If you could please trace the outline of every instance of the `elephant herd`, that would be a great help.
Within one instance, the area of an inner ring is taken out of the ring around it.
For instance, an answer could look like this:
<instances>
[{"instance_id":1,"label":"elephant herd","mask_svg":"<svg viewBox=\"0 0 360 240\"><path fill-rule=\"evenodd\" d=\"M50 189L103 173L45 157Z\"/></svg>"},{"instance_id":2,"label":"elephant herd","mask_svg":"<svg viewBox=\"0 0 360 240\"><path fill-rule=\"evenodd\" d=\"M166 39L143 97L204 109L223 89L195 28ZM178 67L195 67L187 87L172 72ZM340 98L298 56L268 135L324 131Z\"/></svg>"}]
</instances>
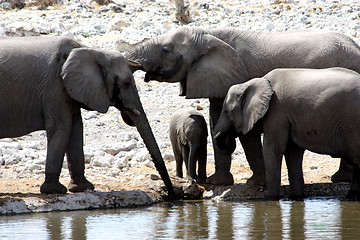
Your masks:
<instances>
[{"instance_id":1,"label":"elephant herd","mask_svg":"<svg viewBox=\"0 0 360 240\"><path fill-rule=\"evenodd\" d=\"M95 188L84 176L83 127L80 108L106 113L110 105L119 109L124 121L131 126L136 126L170 195L175 194L164 162L139 98L132 73L137 70L146 71L145 81L180 82L180 95L189 98L208 98L210 103L210 126L215 158L215 173L211 176L206 176L206 148L207 128L204 118L195 111L182 111L175 114L170 123L170 138L177 164L177 176L183 176L181 163L185 162L188 177L195 179L200 183L217 184L234 184L231 172L231 155L235 148L235 138L239 138L253 174L246 182L252 186L266 186L265 196L270 199L279 197L282 156L285 156L293 197L302 197L304 193L302 166L303 153L307 149L314 152L341 158L340 168L332 178L333 182L352 182L349 197L360 197L360 129L357 123L360 116L360 47L350 38L340 33L317 31L271 32L244 31L232 28L224 29L208 29L189 27L181 27L149 40L122 56L118 51L88 48L71 39L60 37L0 37L0 122L1 126L0 137L16 137L41 129L46 130L48 145L45 172L45 180L40 189L41 193L67 193L67 188L58 181L63 160L66 153L71 179L68 189L72 192L90 190ZM196 161L199 169L196 174Z\"/></svg>"}]
</instances>

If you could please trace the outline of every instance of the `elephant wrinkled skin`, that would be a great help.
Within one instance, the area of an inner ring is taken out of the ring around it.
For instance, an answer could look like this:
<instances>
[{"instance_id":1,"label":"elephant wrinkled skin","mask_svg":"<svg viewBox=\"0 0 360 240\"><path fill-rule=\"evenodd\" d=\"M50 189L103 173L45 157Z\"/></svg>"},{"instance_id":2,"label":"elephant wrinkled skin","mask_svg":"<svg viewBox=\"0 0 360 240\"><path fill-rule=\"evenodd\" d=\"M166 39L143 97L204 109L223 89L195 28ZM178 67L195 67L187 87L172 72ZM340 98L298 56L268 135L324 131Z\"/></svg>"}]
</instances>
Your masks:
<instances>
[{"instance_id":1,"label":"elephant wrinkled skin","mask_svg":"<svg viewBox=\"0 0 360 240\"><path fill-rule=\"evenodd\" d=\"M293 196L297 198L304 196L304 182L302 168L303 153L307 149L317 153L340 157L354 164L353 180L348 197L360 197L360 130L359 126L360 112L360 74L344 68L332 68L328 69L275 69L262 78L255 78L245 83L231 86L225 99L221 115L214 131L216 141L221 141L228 136L229 131L235 129L238 134L247 134L258 123L262 125L264 134L263 145L267 189L264 195L270 199L279 197L281 181L281 164L284 155L287 164L289 180ZM224 146L220 142L218 146Z\"/></svg>"},{"instance_id":2,"label":"elephant wrinkled skin","mask_svg":"<svg viewBox=\"0 0 360 240\"><path fill-rule=\"evenodd\" d=\"M114 106L120 110L124 120L128 124L137 127L170 194L174 192L163 160L148 122L140 101L130 67L134 67L137 63L125 59L119 52L88 48L69 38L61 37L26 37L22 38L2 37L0 41L0 103L0 123L1 127L0 137L18 137L39 130L46 130L48 142L45 171L45 181L39 190L43 193L66 193L68 189L59 182L59 177L66 152L71 179L69 190L73 192L95 189L93 185L84 177L83 126L80 108L98 111L102 113L107 112L109 106Z\"/></svg>"},{"instance_id":3,"label":"elephant wrinkled skin","mask_svg":"<svg viewBox=\"0 0 360 240\"><path fill-rule=\"evenodd\" d=\"M253 78L260 77L277 68L319 68L342 67L354 70L360 73L360 49L352 39L342 34L333 32L298 31L290 32L262 32L246 31L230 28L209 30L200 28L182 27L152 39L138 47L133 51L126 55L130 59L141 63L141 68L132 68L133 71L140 69L146 71L145 81L153 80L169 82L180 82L181 90L180 95L190 98L210 98L210 127L211 131L219 118L224 98L230 86L248 81ZM239 138L243 147L253 175L248 181L249 184L264 184L265 176L260 130L256 127L246 136L240 134ZM231 162L231 155L221 151L213 140L215 157L216 172L206 180L210 184L233 184L233 178L230 172ZM334 180L341 181L348 171L344 168L345 172L337 175Z\"/></svg>"}]
</instances>

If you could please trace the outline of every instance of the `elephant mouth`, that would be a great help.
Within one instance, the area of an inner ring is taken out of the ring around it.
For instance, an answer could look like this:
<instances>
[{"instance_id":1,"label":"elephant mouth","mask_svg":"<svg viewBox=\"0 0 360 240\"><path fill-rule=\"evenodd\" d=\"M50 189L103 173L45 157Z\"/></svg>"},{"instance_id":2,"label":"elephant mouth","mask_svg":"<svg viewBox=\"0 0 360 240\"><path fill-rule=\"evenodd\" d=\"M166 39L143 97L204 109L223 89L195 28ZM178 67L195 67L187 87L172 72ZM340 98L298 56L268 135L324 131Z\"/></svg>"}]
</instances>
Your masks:
<instances>
[{"instance_id":1,"label":"elephant mouth","mask_svg":"<svg viewBox=\"0 0 360 240\"><path fill-rule=\"evenodd\" d=\"M140 113L137 109L133 109L127 108L125 107L123 102L121 98L120 97L120 91L115 82L113 92L113 96L117 96L111 99L112 105L116 107L120 112L123 120L126 124L133 127L136 126L131 116L141 115L140 114Z\"/></svg>"},{"instance_id":2,"label":"elephant mouth","mask_svg":"<svg viewBox=\"0 0 360 240\"><path fill-rule=\"evenodd\" d=\"M167 82L177 73L180 68L180 66L177 67L170 70L164 71L163 71L161 67L157 67L154 71L150 71L146 72L144 81L147 82L154 80L161 82Z\"/></svg>"},{"instance_id":3,"label":"elephant mouth","mask_svg":"<svg viewBox=\"0 0 360 240\"><path fill-rule=\"evenodd\" d=\"M169 80L176 75L180 70L182 65L182 61L183 59L182 55L179 55L177 58L175 63L171 69L166 70L164 66L157 66L152 70L146 71L145 78L144 82L148 82L152 80L156 80L160 82L173 82Z\"/></svg>"},{"instance_id":4,"label":"elephant mouth","mask_svg":"<svg viewBox=\"0 0 360 240\"><path fill-rule=\"evenodd\" d=\"M231 154L235 151L236 147L236 139L237 135L234 127L232 126L229 130L223 133L218 137L216 139L217 145L219 146L220 150L227 154Z\"/></svg>"}]
</instances>

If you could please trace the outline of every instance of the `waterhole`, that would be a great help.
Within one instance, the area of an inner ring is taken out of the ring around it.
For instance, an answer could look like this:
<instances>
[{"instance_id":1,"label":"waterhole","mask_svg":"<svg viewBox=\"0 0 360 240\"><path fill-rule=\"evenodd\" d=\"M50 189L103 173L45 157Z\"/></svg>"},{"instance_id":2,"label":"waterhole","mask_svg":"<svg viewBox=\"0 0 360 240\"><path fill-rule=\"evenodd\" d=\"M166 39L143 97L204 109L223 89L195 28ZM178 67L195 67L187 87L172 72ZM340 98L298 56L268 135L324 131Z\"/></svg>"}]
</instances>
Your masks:
<instances>
[{"instance_id":1,"label":"waterhole","mask_svg":"<svg viewBox=\"0 0 360 240\"><path fill-rule=\"evenodd\" d=\"M360 203L328 198L314 198L301 201L262 201L230 202L206 200L202 201L183 201L158 204L154 206L125 209L40 213L0 217L0 239L16 239L27 240L34 239L38 240L45 239L155 239L358 239L360 235Z\"/></svg>"}]
</instances>

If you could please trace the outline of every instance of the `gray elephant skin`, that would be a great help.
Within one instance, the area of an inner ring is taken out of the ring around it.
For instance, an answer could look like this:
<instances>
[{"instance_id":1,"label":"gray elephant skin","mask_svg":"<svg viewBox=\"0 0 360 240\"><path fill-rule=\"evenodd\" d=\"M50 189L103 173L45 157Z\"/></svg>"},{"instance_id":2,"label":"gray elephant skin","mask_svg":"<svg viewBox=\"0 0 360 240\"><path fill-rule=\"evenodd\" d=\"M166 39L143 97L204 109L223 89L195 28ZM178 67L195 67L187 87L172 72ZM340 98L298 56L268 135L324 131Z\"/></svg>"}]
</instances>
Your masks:
<instances>
[{"instance_id":1,"label":"gray elephant skin","mask_svg":"<svg viewBox=\"0 0 360 240\"><path fill-rule=\"evenodd\" d=\"M302 160L305 149L322 154L328 154L334 157L340 157L354 163L354 177L349 196L360 196L360 131L359 123L360 115L360 75L354 71L342 68L331 68L327 69L275 69L262 78L255 78L245 83L232 86L228 91L219 120L214 130L215 138L220 147L224 147L221 140L229 136L228 133L235 131L239 134L247 134L258 122L262 126L264 134L263 145L267 188L265 195L269 198L278 198L280 193L281 177L281 163L284 155L287 164L289 181L292 189L292 195L297 198L304 196L304 182L302 168Z\"/></svg>"},{"instance_id":2,"label":"gray elephant skin","mask_svg":"<svg viewBox=\"0 0 360 240\"><path fill-rule=\"evenodd\" d=\"M170 127L169 134L176 162L176 172L178 177L183 177L183 163L185 163L187 172L187 176L191 179L197 180L198 183L205 183L207 175L206 174L207 150L207 138L208 134L206 121L201 113L193 109L183 109L176 112L172 117L170 121ZM198 174L196 174L196 166L198 163Z\"/></svg>"},{"instance_id":3,"label":"gray elephant skin","mask_svg":"<svg viewBox=\"0 0 360 240\"><path fill-rule=\"evenodd\" d=\"M45 171L45 180L40 189L41 193L67 193L67 188L60 183L59 179L64 157L66 152L71 179L68 189L73 192L95 189L94 185L87 180L84 175L83 126L81 114L81 108L106 113L110 105L114 106L120 110L125 122L132 126L136 126L146 145L152 157L156 167L165 183L169 193L173 193L172 185L163 160L141 104L132 74L129 67L138 64L126 60L119 52L88 48L71 39L62 37L28 37L22 38L2 37L0 41L0 102L1 124L0 137L18 137L39 130L46 130L47 138L47 151Z\"/></svg>"},{"instance_id":4,"label":"gray elephant skin","mask_svg":"<svg viewBox=\"0 0 360 240\"><path fill-rule=\"evenodd\" d=\"M182 27L175 30L159 36L148 41L126 55L130 59L141 62L141 70L146 71L145 81L154 80L168 82L180 82L181 89L180 94L189 98L208 98L210 102L210 125L211 133L219 118L224 98L230 86L248 81L253 78L261 77L276 68L319 68L342 67L354 70L360 73L360 49L352 39L342 34L333 32L317 32L305 31L283 32L265 32L245 31L237 29L212 29L208 30L200 28ZM264 167L260 130L256 127L246 136L240 134L239 138L254 176L247 180L250 185L257 184L261 185L265 182ZM233 184L233 177L230 172L231 162L231 156L226 152L222 152L213 140L215 160L216 173L208 178L207 182L213 184ZM340 173L337 182L342 178ZM133 72L138 68L132 68Z\"/></svg>"}]
</instances>

